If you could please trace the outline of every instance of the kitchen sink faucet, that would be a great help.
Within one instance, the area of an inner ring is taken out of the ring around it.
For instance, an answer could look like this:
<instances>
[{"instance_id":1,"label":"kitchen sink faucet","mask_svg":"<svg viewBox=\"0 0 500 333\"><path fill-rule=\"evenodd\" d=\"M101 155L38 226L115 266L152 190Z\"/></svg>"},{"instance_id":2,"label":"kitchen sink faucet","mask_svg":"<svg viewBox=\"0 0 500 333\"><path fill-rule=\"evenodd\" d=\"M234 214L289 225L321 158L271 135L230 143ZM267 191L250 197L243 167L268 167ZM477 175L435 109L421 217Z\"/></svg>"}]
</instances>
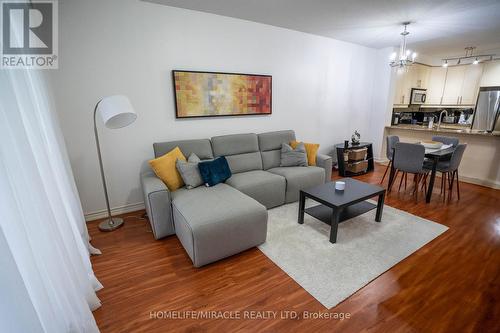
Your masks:
<instances>
[{"instance_id":1,"label":"kitchen sink faucet","mask_svg":"<svg viewBox=\"0 0 500 333\"><path fill-rule=\"evenodd\" d=\"M441 124L442 120L442 116L444 112L447 118L448 116L447 110L443 110L443 112L442 110L439 116L437 130L439 131Z\"/></svg>"}]
</instances>

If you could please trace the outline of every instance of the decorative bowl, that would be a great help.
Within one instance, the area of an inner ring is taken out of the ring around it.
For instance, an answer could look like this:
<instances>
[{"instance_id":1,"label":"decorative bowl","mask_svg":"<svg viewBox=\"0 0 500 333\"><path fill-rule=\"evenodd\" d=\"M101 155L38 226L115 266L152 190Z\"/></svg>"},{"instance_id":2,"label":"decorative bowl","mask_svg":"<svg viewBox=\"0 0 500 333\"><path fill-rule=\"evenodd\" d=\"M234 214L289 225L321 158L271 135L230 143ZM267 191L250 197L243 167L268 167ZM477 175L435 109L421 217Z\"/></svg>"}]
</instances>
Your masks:
<instances>
[{"instance_id":1,"label":"decorative bowl","mask_svg":"<svg viewBox=\"0 0 500 333\"><path fill-rule=\"evenodd\" d=\"M431 149L438 149L442 147L443 145L443 143L429 140L430 141L423 141L419 142L426 148Z\"/></svg>"}]
</instances>

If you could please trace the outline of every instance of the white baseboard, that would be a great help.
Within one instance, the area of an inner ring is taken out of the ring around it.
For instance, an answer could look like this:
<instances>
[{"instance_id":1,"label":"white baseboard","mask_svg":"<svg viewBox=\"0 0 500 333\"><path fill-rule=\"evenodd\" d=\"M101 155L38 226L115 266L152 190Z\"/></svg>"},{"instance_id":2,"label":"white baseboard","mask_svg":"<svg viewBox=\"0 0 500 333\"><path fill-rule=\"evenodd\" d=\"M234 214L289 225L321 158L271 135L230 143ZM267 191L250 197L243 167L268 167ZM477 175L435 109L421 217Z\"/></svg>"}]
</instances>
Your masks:
<instances>
[{"instance_id":1,"label":"white baseboard","mask_svg":"<svg viewBox=\"0 0 500 333\"><path fill-rule=\"evenodd\" d=\"M387 165L389 161L387 158L379 158L375 157L374 160L374 162L382 164Z\"/></svg>"},{"instance_id":2,"label":"white baseboard","mask_svg":"<svg viewBox=\"0 0 500 333\"><path fill-rule=\"evenodd\" d=\"M495 189L500 189L500 183L494 181L479 179L471 177L464 176L459 174L459 177L460 181L461 181L474 184L483 186Z\"/></svg>"},{"instance_id":3,"label":"white baseboard","mask_svg":"<svg viewBox=\"0 0 500 333\"><path fill-rule=\"evenodd\" d=\"M127 213L144 209L145 207L143 202L132 204L131 204L112 208L111 211L112 215L117 215ZM85 219L87 222L107 217L107 210L101 210L99 211L87 213L85 215Z\"/></svg>"}]
</instances>

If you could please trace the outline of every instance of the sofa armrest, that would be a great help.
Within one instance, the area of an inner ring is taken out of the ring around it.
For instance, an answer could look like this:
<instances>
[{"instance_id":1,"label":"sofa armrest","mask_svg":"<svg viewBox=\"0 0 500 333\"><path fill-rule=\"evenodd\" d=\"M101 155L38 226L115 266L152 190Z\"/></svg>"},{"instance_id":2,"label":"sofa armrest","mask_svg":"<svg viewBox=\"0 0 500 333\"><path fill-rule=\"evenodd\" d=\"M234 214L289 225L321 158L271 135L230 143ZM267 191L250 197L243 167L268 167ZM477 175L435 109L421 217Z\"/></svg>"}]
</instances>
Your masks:
<instances>
[{"instance_id":1,"label":"sofa armrest","mask_svg":"<svg viewBox=\"0 0 500 333\"><path fill-rule=\"evenodd\" d=\"M328 155L320 154L317 155L317 160L316 162L317 166L323 168L325 171L325 183L329 182L331 181L332 171L332 157Z\"/></svg>"},{"instance_id":2,"label":"sofa armrest","mask_svg":"<svg viewBox=\"0 0 500 333\"><path fill-rule=\"evenodd\" d=\"M172 215L171 198L171 193L165 184L153 173L148 173L141 175L141 182L146 210L151 226L155 240L167 236L175 233Z\"/></svg>"}]
</instances>

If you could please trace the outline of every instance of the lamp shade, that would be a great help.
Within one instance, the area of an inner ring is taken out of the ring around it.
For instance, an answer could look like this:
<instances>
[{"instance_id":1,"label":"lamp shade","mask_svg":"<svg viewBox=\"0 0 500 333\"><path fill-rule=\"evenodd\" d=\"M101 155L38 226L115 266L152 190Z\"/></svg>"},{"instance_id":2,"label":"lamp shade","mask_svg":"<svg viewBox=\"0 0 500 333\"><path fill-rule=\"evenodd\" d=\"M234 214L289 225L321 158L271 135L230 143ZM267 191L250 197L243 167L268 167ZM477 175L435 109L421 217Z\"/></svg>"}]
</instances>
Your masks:
<instances>
[{"instance_id":1,"label":"lamp shade","mask_svg":"<svg viewBox=\"0 0 500 333\"><path fill-rule=\"evenodd\" d=\"M125 127L131 124L136 120L137 116L129 100L126 96L122 95L114 95L103 98L99 103L97 110L101 117L105 126L109 128L114 129Z\"/></svg>"}]
</instances>

